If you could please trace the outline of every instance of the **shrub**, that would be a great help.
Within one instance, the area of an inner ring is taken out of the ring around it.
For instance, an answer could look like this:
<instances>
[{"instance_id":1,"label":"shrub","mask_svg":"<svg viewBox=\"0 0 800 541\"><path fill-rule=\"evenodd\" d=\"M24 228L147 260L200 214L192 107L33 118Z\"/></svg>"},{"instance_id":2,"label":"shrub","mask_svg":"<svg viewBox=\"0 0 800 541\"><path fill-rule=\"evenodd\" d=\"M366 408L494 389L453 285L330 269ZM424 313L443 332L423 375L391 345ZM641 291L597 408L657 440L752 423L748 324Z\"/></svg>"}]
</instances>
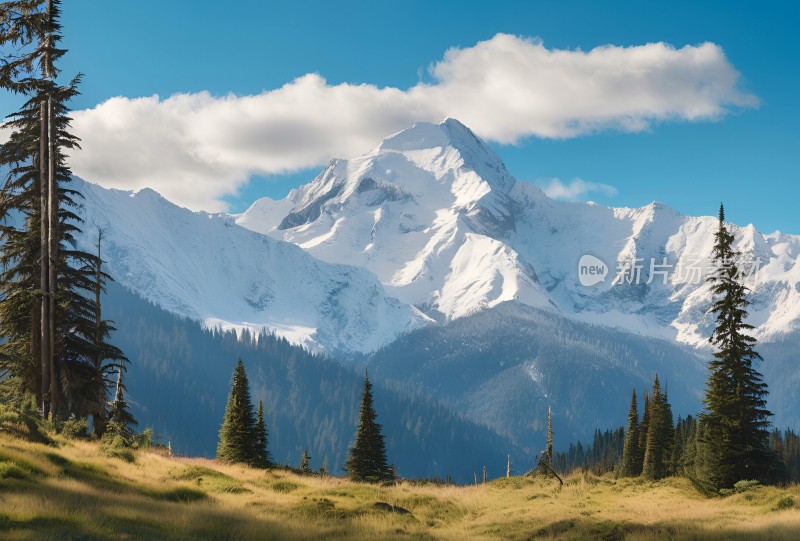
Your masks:
<instances>
[{"instance_id":1,"label":"shrub","mask_svg":"<svg viewBox=\"0 0 800 541\"><path fill-rule=\"evenodd\" d=\"M133 452L133 447L131 439L116 431L107 431L103 436L101 440L101 450L105 455L121 459L130 462L134 462L135 458Z\"/></svg>"},{"instance_id":2,"label":"shrub","mask_svg":"<svg viewBox=\"0 0 800 541\"><path fill-rule=\"evenodd\" d=\"M152 428L147 428L139 434L134 436L135 444L136 448L141 449L149 449L154 447L153 431Z\"/></svg>"},{"instance_id":3,"label":"shrub","mask_svg":"<svg viewBox=\"0 0 800 541\"><path fill-rule=\"evenodd\" d=\"M49 443L50 439L46 434L47 428L41 419L37 405L33 396L23 391L18 390L16 384L16 378L8 378L0 383L0 432L5 432L17 437L36 442Z\"/></svg>"},{"instance_id":4,"label":"shrub","mask_svg":"<svg viewBox=\"0 0 800 541\"><path fill-rule=\"evenodd\" d=\"M11 462L7 461L0 461L0 479L24 479L27 477L27 473L21 468L17 465Z\"/></svg>"},{"instance_id":5,"label":"shrub","mask_svg":"<svg viewBox=\"0 0 800 541\"><path fill-rule=\"evenodd\" d=\"M64 436L70 439L89 439L89 428L87 419L83 418L78 419L73 418L64 422L61 426L60 433Z\"/></svg>"},{"instance_id":6,"label":"shrub","mask_svg":"<svg viewBox=\"0 0 800 541\"><path fill-rule=\"evenodd\" d=\"M761 486L760 482L756 480L742 480L735 483L732 489L720 489L719 493L724 496L742 493L746 492L752 489L757 488Z\"/></svg>"}]
</instances>

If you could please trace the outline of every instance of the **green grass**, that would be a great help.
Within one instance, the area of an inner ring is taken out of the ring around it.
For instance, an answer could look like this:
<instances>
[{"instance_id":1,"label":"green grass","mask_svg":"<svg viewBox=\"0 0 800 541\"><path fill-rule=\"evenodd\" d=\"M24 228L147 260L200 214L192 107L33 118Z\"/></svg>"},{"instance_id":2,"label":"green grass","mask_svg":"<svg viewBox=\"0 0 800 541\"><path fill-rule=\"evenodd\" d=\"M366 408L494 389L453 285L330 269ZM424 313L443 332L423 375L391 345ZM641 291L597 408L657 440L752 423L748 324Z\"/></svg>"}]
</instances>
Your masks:
<instances>
[{"instance_id":1,"label":"green grass","mask_svg":"<svg viewBox=\"0 0 800 541\"><path fill-rule=\"evenodd\" d=\"M135 451L128 457L109 456L94 442L57 439L48 443L32 443L0 434L0 539L104 540L109 539L179 540L320 539L553 539L800 539L800 487L750 487L727 497L705 498L686 479L670 478L657 483L586 475L567 476L563 488L555 481L517 477L493 480L485 485L460 487L416 482L385 486L359 484L335 477L303 476L285 470L263 471L201 459L174 459L155 452Z\"/></svg>"}]
</instances>

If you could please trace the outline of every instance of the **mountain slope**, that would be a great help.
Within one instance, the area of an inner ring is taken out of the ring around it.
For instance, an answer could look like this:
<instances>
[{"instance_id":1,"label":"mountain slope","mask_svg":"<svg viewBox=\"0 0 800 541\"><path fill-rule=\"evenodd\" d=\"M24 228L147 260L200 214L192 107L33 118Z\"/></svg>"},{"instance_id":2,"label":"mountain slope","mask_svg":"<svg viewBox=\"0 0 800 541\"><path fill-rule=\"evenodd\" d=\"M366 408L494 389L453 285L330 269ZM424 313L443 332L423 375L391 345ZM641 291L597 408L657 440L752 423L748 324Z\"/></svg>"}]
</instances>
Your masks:
<instances>
[{"instance_id":1,"label":"mountain slope","mask_svg":"<svg viewBox=\"0 0 800 541\"><path fill-rule=\"evenodd\" d=\"M475 422L492 429L534 452L544 449L548 406L552 406L554 426L558 448L577 440L590 441L595 428L614 428L623 424L633 388L642 395L651 384L655 372L665 384L676 416L696 413L701 407L700 394L705 376L704 359L689 346L573 321L557 314L531 308L521 303L505 303L493 309L481 311L456 320L445 326L430 326L405 335L369 356L370 367L385 378L428 393Z\"/></svg>"},{"instance_id":2,"label":"mountain slope","mask_svg":"<svg viewBox=\"0 0 800 541\"><path fill-rule=\"evenodd\" d=\"M84 219L83 234L78 240L83 248L94 251L98 228L103 229L103 256L113 277L127 288L169 310L215 327L258 330L264 327L293 342L314 349L357 351L371 351L394 339L398 333L424 325L427 320L413 308L388 296L379 282L367 271L347 265L328 264L311 257L300 248L238 227L228 216L197 213L175 206L151 190L134 193L106 189L76 179L78 189L85 197L80 213Z\"/></svg>"},{"instance_id":3,"label":"mountain slope","mask_svg":"<svg viewBox=\"0 0 800 541\"><path fill-rule=\"evenodd\" d=\"M392 136L367 155L350 160L334 160L314 181L296 190L281 202L261 201L236 219L243 226L296 244L314 256L329 262L348 262L372 271L391 294L444 322L512 300L589 322L614 326L661 338L674 339L696 346L705 346L710 324L706 314L711 292L704 282L716 219L684 216L657 202L639 209L609 208L598 205L554 202L532 185L515 181L495 153L459 122L449 119L438 125L421 123ZM778 233L763 235L751 227L733 227L747 269L754 271L747 282L755 295L751 321L758 326L757 337L770 339L799 328L800 315L800 237ZM578 262L585 253L600 258L609 269L609 278L593 287L583 287L578 280Z\"/></svg>"},{"instance_id":4,"label":"mountain slope","mask_svg":"<svg viewBox=\"0 0 800 541\"><path fill-rule=\"evenodd\" d=\"M297 466L304 449L310 450L313 468L318 468L327 460L329 471L339 474L356 429L364 373L320 355L314 355L275 336L261 335L257 341L247 334L242 340L231 333L215 332L157 307L116 284L111 284L104 302L106 316L114 320L119 329L113 339L132 361L126 376L127 396L141 427L152 427L164 445L169 440L176 454L213 457L236 359L244 361L255 401L263 399L269 435L269 447L275 461ZM447 477L468 483L474 470L487 462L504 465L508 452L518 464L531 464L531 457L507 439L466 419L418 392L411 392L383 383L379 372L371 371L376 409L385 436L389 460L404 477Z\"/></svg>"}]
</instances>

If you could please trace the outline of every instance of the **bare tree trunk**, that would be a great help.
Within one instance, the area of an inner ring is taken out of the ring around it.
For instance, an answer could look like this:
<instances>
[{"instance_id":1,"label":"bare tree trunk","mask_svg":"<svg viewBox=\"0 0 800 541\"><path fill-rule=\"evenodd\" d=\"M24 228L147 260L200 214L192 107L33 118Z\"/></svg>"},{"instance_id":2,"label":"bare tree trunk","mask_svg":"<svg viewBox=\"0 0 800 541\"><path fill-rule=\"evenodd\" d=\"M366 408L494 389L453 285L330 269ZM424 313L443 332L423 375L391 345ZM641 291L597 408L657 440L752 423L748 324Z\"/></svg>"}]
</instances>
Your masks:
<instances>
[{"instance_id":1,"label":"bare tree trunk","mask_svg":"<svg viewBox=\"0 0 800 541\"><path fill-rule=\"evenodd\" d=\"M40 104L40 142L39 165L40 217L40 283L41 295L40 322L39 329L40 333L39 348L41 366L42 402L42 417L47 418L50 412L51 371L49 357L50 353L49 314L49 275L48 222L47 196L48 192L48 169L49 163L48 152L49 148L48 137L49 133L47 104L43 98Z\"/></svg>"},{"instance_id":2,"label":"bare tree trunk","mask_svg":"<svg viewBox=\"0 0 800 541\"><path fill-rule=\"evenodd\" d=\"M31 310L31 329L30 352L30 358L36 361L36 364L31 367L33 382L32 388L35 395L36 401L40 408L43 406L42 381L42 371L40 367L41 351L41 303L38 298L32 305ZM36 204L38 207L38 200Z\"/></svg>"},{"instance_id":3,"label":"bare tree trunk","mask_svg":"<svg viewBox=\"0 0 800 541\"><path fill-rule=\"evenodd\" d=\"M48 127L49 131L48 138L49 147L48 218L48 250L50 259L48 271L49 309L49 347L51 382L51 407L57 415L60 398L59 369L57 361L56 320L57 280L59 237L58 211L59 207L57 181L56 177L55 126L54 112L52 98L48 98Z\"/></svg>"},{"instance_id":4,"label":"bare tree trunk","mask_svg":"<svg viewBox=\"0 0 800 541\"><path fill-rule=\"evenodd\" d=\"M102 344L102 320L101 305L102 283L102 270L101 245L103 230L98 226L97 253L97 259L95 291L96 302L95 310L96 344ZM98 370L101 368L103 359L103 351L98 351L95 363Z\"/></svg>"},{"instance_id":5,"label":"bare tree trunk","mask_svg":"<svg viewBox=\"0 0 800 541\"><path fill-rule=\"evenodd\" d=\"M97 253L97 260L95 290L95 328L96 334L95 338L98 345L103 344L102 327L102 312L101 305L102 283L102 269L101 246L103 230L98 226ZM94 414L93 419L94 430L96 434L101 435L105 432L107 424L107 420L104 413L105 393L105 386L103 386L103 395L98 398L98 405L97 410ZM104 352L99 349L95 361L96 367L99 372L102 368L102 363L104 359Z\"/></svg>"}]
</instances>

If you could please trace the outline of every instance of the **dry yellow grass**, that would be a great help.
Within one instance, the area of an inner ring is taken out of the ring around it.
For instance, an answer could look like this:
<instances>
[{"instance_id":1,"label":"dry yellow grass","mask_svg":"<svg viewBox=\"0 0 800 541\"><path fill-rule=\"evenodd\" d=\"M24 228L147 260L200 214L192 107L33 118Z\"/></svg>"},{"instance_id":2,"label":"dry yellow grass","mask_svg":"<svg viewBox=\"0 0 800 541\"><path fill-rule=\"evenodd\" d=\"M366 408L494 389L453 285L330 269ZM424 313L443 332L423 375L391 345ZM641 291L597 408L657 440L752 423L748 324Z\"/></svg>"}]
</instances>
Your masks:
<instances>
[{"instance_id":1,"label":"dry yellow grass","mask_svg":"<svg viewBox=\"0 0 800 541\"><path fill-rule=\"evenodd\" d=\"M516 478L495 480L484 486L455 487L401 483L387 488L353 483L341 479L297 475L282 471L267 472L200 459L176 459L149 452L137 452L133 463L103 455L96 443L59 440L55 447L0 436L0 539L233 539L453 539L457 540L554 538L559 539L722 539L741 538L800 539L800 487L781 488L764 487L726 498L705 499L684 479L669 479L658 483L572 475L561 488L553 481ZM406 508L412 515L403 515L374 508L375 501Z\"/></svg>"}]
</instances>

